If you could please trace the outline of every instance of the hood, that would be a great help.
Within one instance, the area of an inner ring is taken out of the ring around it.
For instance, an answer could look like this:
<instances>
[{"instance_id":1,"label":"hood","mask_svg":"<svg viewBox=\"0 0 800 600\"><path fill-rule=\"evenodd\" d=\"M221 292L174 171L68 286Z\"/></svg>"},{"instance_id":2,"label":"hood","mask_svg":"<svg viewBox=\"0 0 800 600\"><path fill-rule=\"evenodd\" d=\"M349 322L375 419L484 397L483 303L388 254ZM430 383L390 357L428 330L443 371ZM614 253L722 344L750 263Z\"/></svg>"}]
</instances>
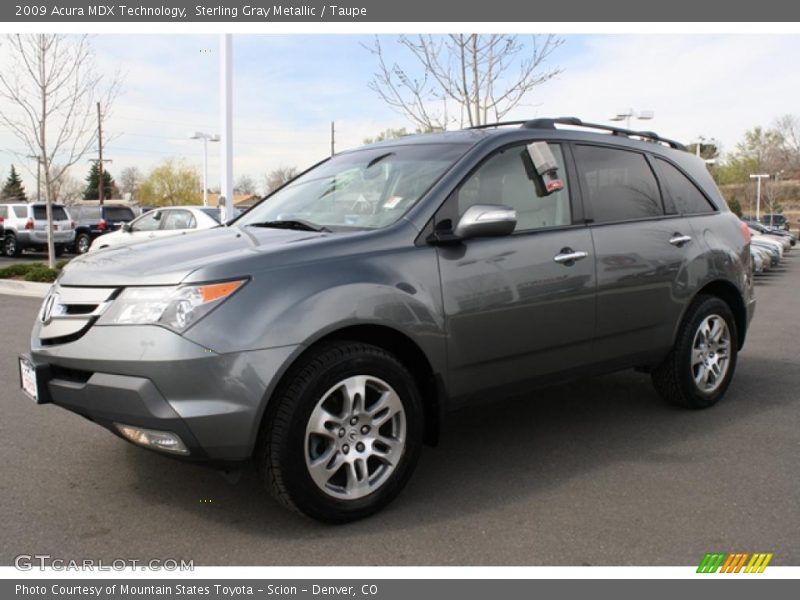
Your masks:
<instances>
[{"instance_id":1,"label":"hood","mask_svg":"<svg viewBox=\"0 0 800 600\"><path fill-rule=\"evenodd\" d=\"M248 262L247 258L256 259L263 255L287 249L295 245L305 245L330 238L330 234L304 231L250 227L219 227L188 234L95 251L74 259L65 267L59 280L60 285L88 286L173 285L181 282L195 271L224 263ZM244 273L230 272L230 276L238 276Z\"/></svg>"}]
</instances>

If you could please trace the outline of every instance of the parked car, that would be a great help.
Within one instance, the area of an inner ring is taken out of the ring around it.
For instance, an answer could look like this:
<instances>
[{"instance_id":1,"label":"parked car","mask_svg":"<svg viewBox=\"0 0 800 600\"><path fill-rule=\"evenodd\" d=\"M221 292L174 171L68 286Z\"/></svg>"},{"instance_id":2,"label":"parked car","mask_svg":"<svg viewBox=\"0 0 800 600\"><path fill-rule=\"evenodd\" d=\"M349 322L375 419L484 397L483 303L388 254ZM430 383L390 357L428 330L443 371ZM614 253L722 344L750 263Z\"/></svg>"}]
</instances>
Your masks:
<instances>
[{"instance_id":1,"label":"parked car","mask_svg":"<svg viewBox=\"0 0 800 600\"><path fill-rule=\"evenodd\" d=\"M769 249L759 246L755 244L751 244L751 251L757 253L760 257L762 264L762 272L768 271L772 269L772 253ZM776 254L777 257L777 251Z\"/></svg>"},{"instance_id":2,"label":"parked car","mask_svg":"<svg viewBox=\"0 0 800 600\"><path fill-rule=\"evenodd\" d=\"M157 208L148 211L132 221L123 223L119 230L96 238L90 247L91 251L123 245L128 245L151 240L189 233L195 231L220 226L220 211L216 208L197 206L182 206L176 207Z\"/></svg>"},{"instance_id":3,"label":"parked car","mask_svg":"<svg viewBox=\"0 0 800 600\"><path fill-rule=\"evenodd\" d=\"M752 227L750 227L751 236L754 240L759 241L768 242L777 245L781 250L781 257L791 249L791 244L789 239L782 236L773 235L769 233L763 233Z\"/></svg>"},{"instance_id":4,"label":"parked car","mask_svg":"<svg viewBox=\"0 0 800 600\"><path fill-rule=\"evenodd\" d=\"M775 267L779 265L783 256L783 249L781 245L773 240L768 239L764 236L756 237L751 239L751 245L764 250L768 252L770 256L770 267Z\"/></svg>"},{"instance_id":5,"label":"parked car","mask_svg":"<svg viewBox=\"0 0 800 600\"><path fill-rule=\"evenodd\" d=\"M93 241L100 236L114 231L124 223L132 221L136 216L134 210L129 206L116 203L107 203L102 205L98 204L78 204L70 207L70 214L76 223L75 232L75 241L72 249L77 254L85 254L89 249Z\"/></svg>"},{"instance_id":6,"label":"parked car","mask_svg":"<svg viewBox=\"0 0 800 600\"><path fill-rule=\"evenodd\" d=\"M789 222L785 215L777 213L770 213L762 215L761 219L761 223L766 226L778 228L783 229L788 231L790 227Z\"/></svg>"},{"instance_id":7,"label":"parked car","mask_svg":"<svg viewBox=\"0 0 800 600\"><path fill-rule=\"evenodd\" d=\"M749 223L748 225L753 229L760 233L767 235L772 235L781 238L785 241L788 241L790 246L794 246L797 241L797 235L787 230L769 227L763 225L759 223Z\"/></svg>"},{"instance_id":8,"label":"parked car","mask_svg":"<svg viewBox=\"0 0 800 600\"><path fill-rule=\"evenodd\" d=\"M266 486L284 505L325 522L351 521L375 512L397 496L411 475L424 442L434 443L447 412L467 405L531 392L537 385L634 367L650 372L655 389L670 403L699 410L719 402L730 384L755 306L750 266L750 232L728 209L703 162L680 145L654 134L583 123L576 119L538 119L461 131L405 137L335 154L278 190L226 227L79 256L64 269L33 326L31 352L20 361L24 389L40 403L50 402L87 417L133 443L184 459L228 463L254 458Z\"/></svg>"},{"instance_id":9,"label":"parked car","mask_svg":"<svg viewBox=\"0 0 800 600\"><path fill-rule=\"evenodd\" d=\"M4 235L3 242L3 252L6 256L15 257L20 256L23 250L30 249L46 251L47 247L47 219L45 203L17 203L13 204L0 204L0 218L3 222ZM54 235L54 247L55 253L58 257L73 243L75 235L74 224L63 204L54 203L52 207Z\"/></svg>"},{"instance_id":10,"label":"parked car","mask_svg":"<svg viewBox=\"0 0 800 600\"><path fill-rule=\"evenodd\" d=\"M763 255L755 246L751 246L750 251L751 255L752 271L755 275L760 273L765 272Z\"/></svg>"}]
</instances>

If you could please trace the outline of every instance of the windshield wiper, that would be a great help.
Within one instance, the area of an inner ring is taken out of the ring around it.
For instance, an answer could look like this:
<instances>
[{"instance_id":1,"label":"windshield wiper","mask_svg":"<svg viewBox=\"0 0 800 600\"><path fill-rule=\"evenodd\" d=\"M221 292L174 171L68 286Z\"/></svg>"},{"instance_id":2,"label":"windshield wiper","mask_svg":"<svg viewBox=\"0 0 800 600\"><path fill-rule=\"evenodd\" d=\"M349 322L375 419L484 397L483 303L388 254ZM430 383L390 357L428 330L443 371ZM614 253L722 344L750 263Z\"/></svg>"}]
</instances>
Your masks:
<instances>
[{"instance_id":1,"label":"windshield wiper","mask_svg":"<svg viewBox=\"0 0 800 600\"><path fill-rule=\"evenodd\" d=\"M331 230L324 226L320 226L302 219L275 220L247 224L249 226L269 228L288 229L319 232L330 232Z\"/></svg>"}]
</instances>

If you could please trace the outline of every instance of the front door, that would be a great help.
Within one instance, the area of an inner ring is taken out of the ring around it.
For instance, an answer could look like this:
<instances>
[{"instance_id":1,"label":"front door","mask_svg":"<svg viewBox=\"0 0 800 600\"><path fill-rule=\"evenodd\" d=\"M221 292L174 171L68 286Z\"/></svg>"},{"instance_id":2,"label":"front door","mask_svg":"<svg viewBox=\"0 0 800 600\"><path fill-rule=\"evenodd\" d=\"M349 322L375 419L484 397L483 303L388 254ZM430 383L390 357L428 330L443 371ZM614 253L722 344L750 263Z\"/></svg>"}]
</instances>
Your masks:
<instances>
[{"instance_id":1,"label":"front door","mask_svg":"<svg viewBox=\"0 0 800 600\"><path fill-rule=\"evenodd\" d=\"M465 400L494 388L503 388L503 393L513 393L543 375L568 370L591 361L591 344L595 323L595 273L591 234L584 224L576 224L562 149L559 144L549 144L559 164L559 175L567 183L564 189L548 196L539 197L530 175L531 171L525 143L498 150L466 178L437 214L437 228L455 223L468 207L477 204L503 204L517 209L517 227L510 236L467 240L455 245L437 247L448 336L449 382L452 398ZM571 254L576 257L571 260L564 260Z\"/></svg>"}]
</instances>

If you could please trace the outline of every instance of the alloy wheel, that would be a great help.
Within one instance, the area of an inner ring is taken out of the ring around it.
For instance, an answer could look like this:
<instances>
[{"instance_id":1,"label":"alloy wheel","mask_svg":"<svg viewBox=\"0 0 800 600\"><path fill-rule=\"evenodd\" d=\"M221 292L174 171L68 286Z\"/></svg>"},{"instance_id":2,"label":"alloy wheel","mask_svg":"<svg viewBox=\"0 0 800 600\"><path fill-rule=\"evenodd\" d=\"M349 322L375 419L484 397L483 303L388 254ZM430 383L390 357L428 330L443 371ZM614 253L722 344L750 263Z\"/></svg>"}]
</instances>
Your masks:
<instances>
[{"instance_id":1,"label":"alloy wheel","mask_svg":"<svg viewBox=\"0 0 800 600\"><path fill-rule=\"evenodd\" d=\"M376 377L364 375L349 376L330 388L317 403L307 423L304 450L306 466L313 481L326 494L339 499L354 500L369 495L381 487L395 470L405 450L406 434L406 414L400 397L388 383Z\"/></svg>"},{"instance_id":2,"label":"alloy wheel","mask_svg":"<svg viewBox=\"0 0 800 600\"><path fill-rule=\"evenodd\" d=\"M692 346L691 364L692 374L697 388L704 393L713 393L724 380L728 370L730 361L731 338L729 328L725 319L718 315L713 314L706 317L700 324L695 334Z\"/></svg>"}]
</instances>

